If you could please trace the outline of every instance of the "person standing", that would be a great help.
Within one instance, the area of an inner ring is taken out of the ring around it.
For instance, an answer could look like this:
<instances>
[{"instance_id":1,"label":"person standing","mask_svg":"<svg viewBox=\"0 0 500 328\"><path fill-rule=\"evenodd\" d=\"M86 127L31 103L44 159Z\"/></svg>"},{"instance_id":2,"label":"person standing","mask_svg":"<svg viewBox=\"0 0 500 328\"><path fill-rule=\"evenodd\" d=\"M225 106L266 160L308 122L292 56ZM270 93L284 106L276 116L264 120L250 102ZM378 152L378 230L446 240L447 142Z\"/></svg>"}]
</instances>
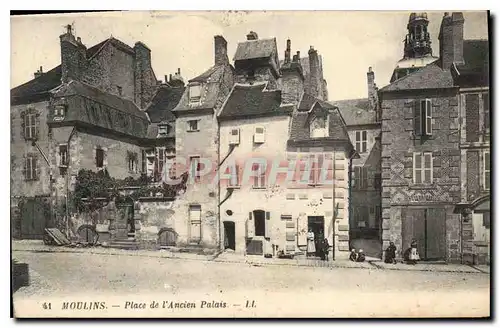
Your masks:
<instances>
[{"instance_id":1,"label":"person standing","mask_svg":"<svg viewBox=\"0 0 500 328\"><path fill-rule=\"evenodd\" d=\"M314 232L310 229L307 235L307 256L315 255L316 251L315 243Z\"/></svg>"},{"instance_id":2,"label":"person standing","mask_svg":"<svg viewBox=\"0 0 500 328\"><path fill-rule=\"evenodd\" d=\"M330 246L327 238L324 238L322 244L321 259L325 261L328 261L329 248Z\"/></svg>"},{"instance_id":3,"label":"person standing","mask_svg":"<svg viewBox=\"0 0 500 328\"><path fill-rule=\"evenodd\" d=\"M410 246L410 250L409 259L411 264L416 264L416 262L420 260L419 254L418 251L418 245L416 239L412 239L411 245Z\"/></svg>"}]
</instances>

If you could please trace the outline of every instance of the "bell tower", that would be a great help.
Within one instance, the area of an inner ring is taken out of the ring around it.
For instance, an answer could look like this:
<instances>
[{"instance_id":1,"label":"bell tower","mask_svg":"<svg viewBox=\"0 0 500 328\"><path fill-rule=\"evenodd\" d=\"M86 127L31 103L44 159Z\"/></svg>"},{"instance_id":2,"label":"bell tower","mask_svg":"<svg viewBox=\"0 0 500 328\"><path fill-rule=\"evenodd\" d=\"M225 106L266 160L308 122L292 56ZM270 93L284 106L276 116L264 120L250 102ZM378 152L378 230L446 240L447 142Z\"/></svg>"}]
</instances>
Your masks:
<instances>
[{"instance_id":1,"label":"bell tower","mask_svg":"<svg viewBox=\"0 0 500 328\"><path fill-rule=\"evenodd\" d=\"M427 30L428 25L429 21L427 17L427 13L410 13L409 21L407 25L408 33L406 36L404 50L404 58L420 58L428 55L432 56L432 52L430 36Z\"/></svg>"}]
</instances>

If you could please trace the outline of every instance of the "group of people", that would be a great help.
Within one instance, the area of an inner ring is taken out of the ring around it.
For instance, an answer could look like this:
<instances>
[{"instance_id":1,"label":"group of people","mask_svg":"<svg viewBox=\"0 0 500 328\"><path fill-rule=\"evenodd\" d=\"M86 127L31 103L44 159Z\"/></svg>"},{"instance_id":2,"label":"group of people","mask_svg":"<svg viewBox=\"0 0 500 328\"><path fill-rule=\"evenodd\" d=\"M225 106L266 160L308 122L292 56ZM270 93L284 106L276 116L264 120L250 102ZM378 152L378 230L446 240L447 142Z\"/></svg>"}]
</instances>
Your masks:
<instances>
[{"instance_id":1,"label":"group of people","mask_svg":"<svg viewBox=\"0 0 500 328\"><path fill-rule=\"evenodd\" d=\"M330 246L327 238L325 238L320 234L319 238L315 240L314 232L310 229L307 235L307 256L319 256L322 260L327 261L328 259L329 250Z\"/></svg>"},{"instance_id":2,"label":"group of people","mask_svg":"<svg viewBox=\"0 0 500 328\"><path fill-rule=\"evenodd\" d=\"M418 251L418 245L416 240L414 239L413 238L409 248L404 252L403 256L404 260L407 264L411 264L413 265L417 263L420 259L420 257ZM389 263L396 264L396 247L393 242L390 242L390 243L386 250L385 251L385 263Z\"/></svg>"},{"instance_id":3,"label":"group of people","mask_svg":"<svg viewBox=\"0 0 500 328\"><path fill-rule=\"evenodd\" d=\"M366 257L363 250L361 248L358 252L354 249L352 249L350 253L349 259L352 261L357 262L364 262L366 258Z\"/></svg>"}]
</instances>

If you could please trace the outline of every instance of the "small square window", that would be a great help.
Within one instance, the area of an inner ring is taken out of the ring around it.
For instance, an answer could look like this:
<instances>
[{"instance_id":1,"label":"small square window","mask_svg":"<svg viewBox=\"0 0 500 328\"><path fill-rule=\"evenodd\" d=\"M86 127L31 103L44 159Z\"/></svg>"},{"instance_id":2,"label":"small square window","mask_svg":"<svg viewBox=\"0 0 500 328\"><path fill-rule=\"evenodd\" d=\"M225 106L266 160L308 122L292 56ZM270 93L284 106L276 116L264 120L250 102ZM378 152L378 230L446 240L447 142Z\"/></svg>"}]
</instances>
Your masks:
<instances>
[{"instance_id":1,"label":"small square window","mask_svg":"<svg viewBox=\"0 0 500 328\"><path fill-rule=\"evenodd\" d=\"M201 99L201 85L193 85L189 87L189 102L192 103L199 103Z\"/></svg>"},{"instance_id":2,"label":"small square window","mask_svg":"<svg viewBox=\"0 0 500 328\"><path fill-rule=\"evenodd\" d=\"M190 120L186 123L188 123L188 131L192 131L191 132L195 131L199 131L198 122L198 120Z\"/></svg>"},{"instance_id":3,"label":"small square window","mask_svg":"<svg viewBox=\"0 0 500 328\"><path fill-rule=\"evenodd\" d=\"M162 124L158 126L158 134L161 135L168 135L170 131L170 126L167 124Z\"/></svg>"},{"instance_id":4,"label":"small square window","mask_svg":"<svg viewBox=\"0 0 500 328\"><path fill-rule=\"evenodd\" d=\"M68 164L68 147L65 143L64 145L59 145L59 166L62 167L66 167Z\"/></svg>"}]
</instances>

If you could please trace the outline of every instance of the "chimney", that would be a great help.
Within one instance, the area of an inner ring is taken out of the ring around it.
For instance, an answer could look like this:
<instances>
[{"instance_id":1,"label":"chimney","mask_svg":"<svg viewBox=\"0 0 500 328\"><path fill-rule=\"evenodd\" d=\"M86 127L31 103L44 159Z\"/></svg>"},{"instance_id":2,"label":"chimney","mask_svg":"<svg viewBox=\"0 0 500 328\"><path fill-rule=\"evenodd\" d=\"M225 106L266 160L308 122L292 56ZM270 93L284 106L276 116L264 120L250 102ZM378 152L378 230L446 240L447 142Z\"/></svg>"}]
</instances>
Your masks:
<instances>
[{"instance_id":1,"label":"chimney","mask_svg":"<svg viewBox=\"0 0 500 328\"><path fill-rule=\"evenodd\" d=\"M143 108L150 99L150 95L149 95L151 88L157 81L147 78L151 76L147 72L152 71L151 64L151 51L144 43L140 42L136 42L134 46L134 81L135 85L134 92L134 101L138 107Z\"/></svg>"},{"instance_id":2,"label":"chimney","mask_svg":"<svg viewBox=\"0 0 500 328\"><path fill-rule=\"evenodd\" d=\"M297 60L295 61L300 62L300 51L298 51L297 50L296 55Z\"/></svg>"},{"instance_id":3,"label":"chimney","mask_svg":"<svg viewBox=\"0 0 500 328\"><path fill-rule=\"evenodd\" d=\"M371 66L368 68L367 77L368 97L370 103L371 109L375 109L376 97L376 91L375 78L374 73Z\"/></svg>"},{"instance_id":4,"label":"chimney","mask_svg":"<svg viewBox=\"0 0 500 328\"><path fill-rule=\"evenodd\" d=\"M61 62L62 77L61 78L63 83L67 82L74 79L78 80L81 74L85 67L86 63L86 55L87 49L81 42L80 38L77 40L73 34L73 30L71 25L66 25L66 32L60 36Z\"/></svg>"},{"instance_id":5,"label":"chimney","mask_svg":"<svg viewBox=\"0 0 500 328\"><path fill-rule=\"evenodd\" d=\"M258 36L256 32L252 31L250 31L247 35L247 39L248 41L253 40L258 40Z\"/></svg>"},{"instance_id":6,"label":"chimney","mask_svg":"<svg viewBox=\"0 0 500 328\"><path fill-rule=\"evenodd\" d=\"M38 71L34 73L34 77L37 78L38 78L38 77L43 75L43 69L41 65Z\"/></svg>"},{"instance_id":7,"label":"chimney","mask_svg":"<svg viewBox=\"0 0 500 328\"><path fill-rule=\"evenodd\" d=\"M229 63L229 61L227 53L227 42L224 37L220 35L216 35L215 37L214 35L214 55L215 65L224 65Z\"/></svg>"},{"instance_id":8,"label":"chimney","mask_svg":"<svg viewBox=\"0 0 500 328\"><path fill-rule=\"evenodd\" d=\"M321 90L322 80L320 69L320 64L318 54L314 47L310 45L310 48L308 52L309 60L310 72L309 76L310 82L310 91L311 95L317 98L322 98L322 94Z\"/></svg>"},{"instance_id":9,"label":"chimney","mask_svg":"<svg viewBox=\"0 0 500 328\"><path fill-rule=\"evenodd\" d=\"M284 62L284 63L288 63L290 62L291 48L291 41L289 38L286 43L285 57Z\"/></svg>"},{"instance_id":10,"label":"chimney","mask_svg":"<svg viewBox=\"0 0 500 328\"><path fill-rule=\"evenodd\" d=\"M462 12L454 12L450 15L449 13L445 13L441 23L439 36L440 48L439 46L441 65L442 69L449 69L453 63L460 64L464 64L463 51L463 36L464 18Z\"/></svg>"}]
</instances>

